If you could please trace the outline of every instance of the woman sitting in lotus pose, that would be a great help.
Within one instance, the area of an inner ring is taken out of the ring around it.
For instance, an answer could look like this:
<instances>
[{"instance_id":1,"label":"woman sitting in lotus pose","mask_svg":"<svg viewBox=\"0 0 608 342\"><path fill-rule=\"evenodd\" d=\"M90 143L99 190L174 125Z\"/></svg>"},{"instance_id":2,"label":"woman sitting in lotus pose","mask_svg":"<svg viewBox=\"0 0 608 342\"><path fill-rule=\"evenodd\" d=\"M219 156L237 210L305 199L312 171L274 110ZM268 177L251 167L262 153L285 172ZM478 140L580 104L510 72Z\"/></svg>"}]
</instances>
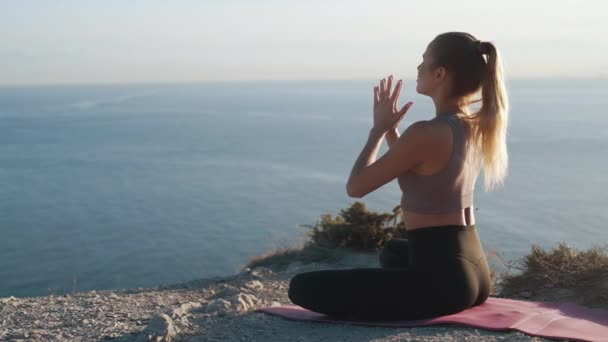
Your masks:
<instances>
[{"instance_id":1,"label":"woman sitting in lotus pose","mask_svg":"<svg viewBox=\"0 0 608 342\"><path fill-rule=\"evenodd\" d=\"M498 51L494 44L479 40L467 33L451 32L439 35L428 45L418 69L417 92L431 97L435 106L434 119L412 123L400 137L396 127L413 103L409 102L399 110L397 104L402 84L401 79L394 84L392 76L382 80L373 90L373 125L366 144L353 167L345 189L350 197L360 198L396 178L403 193L401 204L408 239L393 239L386 243L380 255L380 267L314 271L297 274L290 280L289 297L293 303L310 310L332 316L377 320L423 319L452 314L483 303L489 296L491 285L489 268L475 225L473 196L476 180L483 166L485 190L502 184L507 172L506 132L508 123L508 100L502 76L502 67ZM469 105L481 89L481 107L472 113ZM376 157L384 137L390 149L376 161Z\"/></svg>"}]
</instances>

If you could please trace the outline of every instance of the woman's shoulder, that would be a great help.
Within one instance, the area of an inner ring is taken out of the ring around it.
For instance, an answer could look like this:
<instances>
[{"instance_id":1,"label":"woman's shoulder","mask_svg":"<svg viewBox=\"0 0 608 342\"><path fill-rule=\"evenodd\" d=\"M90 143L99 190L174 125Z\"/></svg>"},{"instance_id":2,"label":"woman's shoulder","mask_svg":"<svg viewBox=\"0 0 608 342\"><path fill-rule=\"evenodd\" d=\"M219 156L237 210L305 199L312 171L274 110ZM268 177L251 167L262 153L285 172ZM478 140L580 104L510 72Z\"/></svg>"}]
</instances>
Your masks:
<instances>
[{"instance_id":1,"label":"woman's shoulder","mask_svg":"<svg viewBox=\"0 0 608 342\"><path fill-rule=\"evenodd\" d=\"M409 149L417 153L422 155L424 159L443 149L451 143L451 138L452 134L448 125L444 123L433 121L435 120L421 120L413 123L407 128L398 140L398 145L404 145L409 146Z\"/></svg>"},{"instance_id":2,"label":"woman's shoulder","mask_svg":"<svg viewBox=\"0 0 608 342\"><path fill-rule=\"evenodd\" d=\"M420 120L413 123L407 128L413 133L411 134L420 135L425 141L430 142L445 143L451 141L452 131L449 124L443 120L434 118L429 120Z\"/></svg>"}]
</instances>

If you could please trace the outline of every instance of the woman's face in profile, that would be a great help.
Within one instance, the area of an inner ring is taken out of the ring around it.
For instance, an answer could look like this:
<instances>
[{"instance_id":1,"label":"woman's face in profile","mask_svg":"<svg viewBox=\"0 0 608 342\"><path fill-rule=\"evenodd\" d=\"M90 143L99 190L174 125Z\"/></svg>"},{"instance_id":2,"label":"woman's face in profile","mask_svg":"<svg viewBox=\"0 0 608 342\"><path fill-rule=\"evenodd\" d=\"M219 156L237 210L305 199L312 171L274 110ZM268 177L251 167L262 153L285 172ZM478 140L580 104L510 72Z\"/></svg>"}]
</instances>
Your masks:
<instances>
[{"instance_id":1,"label":"woman's face in profile","mask_svg":"<svg viewBox=\"0 0 608 342\"><path fill-rule=\"evenodd\" d=\"M417 84L416 91L420 94L429 95L433 87L432 69L433 59L430 53L429 48L427 48L423 55L423 60L421 64L417 68Z\"/></svg>"}]
</instances>

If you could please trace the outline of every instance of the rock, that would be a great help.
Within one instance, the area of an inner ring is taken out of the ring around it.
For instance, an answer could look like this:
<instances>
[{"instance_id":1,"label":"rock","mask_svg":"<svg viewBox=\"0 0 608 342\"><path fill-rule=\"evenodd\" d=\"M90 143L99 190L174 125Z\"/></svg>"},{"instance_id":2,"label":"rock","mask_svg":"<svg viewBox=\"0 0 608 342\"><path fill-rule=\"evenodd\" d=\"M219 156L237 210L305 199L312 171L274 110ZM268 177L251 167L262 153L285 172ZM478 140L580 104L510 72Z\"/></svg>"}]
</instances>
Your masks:
<instances>
[{"instance_id":1,"label":"rock","mask_svg":"<svg viewBox=\"0 0 608 342\"><path fill-rule=\"evenodd\" d=\"M532 295L531 293L527 291L522 291L524 292L520 292L519 295L522 297L526 298L530 298Z\"/></svg>"},{"instance_id":2,"label":"rock","mask_svg":"<svg viewBox=\"0 0 608 342\"><path fill-rule=\"evenodd\" d=\"M25 339L29 338L29 333L27 332L16 332L8 336L8 339Z\"/></svg>"},{"instance_id":3,"label":"rock","mask_svg":"<svg viewBox=\"0 0 608 342\"><path fill-rule=\"evenodd\" d=\"M34 329L29 332L33 335L47 335L51 333L47 330L41 329Z\"/></svg>"},{"instance_id":4,"label":"rock","mask_svg":"<svg viewBox=\"0 0 608 342\"><path fill-rule=\"evenodd\" d=\"M276 301L272 301L270 307L281 306L282 304L280 302Z\"/></svg>"},{"instance_id":5,"label":"rock","mask_svg":"<svg viewBox=\"0 0 608 342\"><path fill-rule=\"evenodd\" d=\"M254 277L259 278L263 278L270 275L274 274L274 272L270 269L263 267L259 267L249 273Z\"/></svg>"},{"instance_id":6,"label":"rock","mask_svg":"<svg viewBox=\"0 0 608 342\"><path fill-rule=\"evenodd\" d=\"M253 307L258 300L255 296L248 294L244 293L240 293L237 297L238 299L238 303L240 304L238 308L240 310L245 311Z\"/></svg>"},{"instance_id":7,"label":"rock","mask_svg":"<svg viewBox=\"0 0 608 342\"><path fill-rule=\"evenodd\" d=\"M9 297L0 299L0 303L4 304L8 304L14 301L18 301L18 299L13 296L11 296Z\"/></svg>"},{"instance_id":8,"label":"rock","mask_svg":"<svg viewBox=\"0 0 608 342\"><path fill-rule=\"evenodd\" d=\"M251 280L253 281L247 281L249 282L245 283L245 287L249 288L250 289L263 289L264 287L264 286L260 281L256 280Z\"/></svg>"},{"instance_id":9,"label":"rock","mask_svg":"<svg viewBox=\"0 0 608 342\"><path fill-rule=\"evenodd\" d=\"M170 342L174 340L179 332L172 319L166 314L163 314L150 320L147 327L138 335L135 341L138 342L153 341L157 341Z\"/></svg>"},{"instance_id":10,"label":"rock","mask_svg":"<svg viewBox=\"0 0 608 342\"><path fill-rule=\"evenodd\" d=\"M218 314L220 313L224 313L230 311L232 305L229 301L222 299L216 299L209 303L205 308L205 313L213 313L217 312Z\"/></svg>"},{"instance_id":11,"label":"rock","mask_svg":"<svg viewBox=\"0 0 608 342\"><path fill-rule=\"evenodd\" d=\"M240 289L230 285L226 284L222 284L221 287L211 298L227 298L236 296L241 291Z\"/></svg>"},{"instance_id":12,"label":"rock","mask_svg":"<svg viewBox=\"0 0 608 342\"><path fill-rule=\"evenodd\" d=\"M184 326L188 326L191 325L191 324L188 319L187 316L183 316L185 317L180 317L179 320L180 324Z\"/></svg>"},{"instance_id":13,"label":"rock","mask_svg":"<svg viewBox=\"0 0 608 342\"><path fill-rule=\"evenodd\" d=\"M192 309L201 307L201 304L196 302L190 302L188 303L183 304L178 308L173 310L171 317L174 319L185 316Z\"/></svg>"}]
</instances>

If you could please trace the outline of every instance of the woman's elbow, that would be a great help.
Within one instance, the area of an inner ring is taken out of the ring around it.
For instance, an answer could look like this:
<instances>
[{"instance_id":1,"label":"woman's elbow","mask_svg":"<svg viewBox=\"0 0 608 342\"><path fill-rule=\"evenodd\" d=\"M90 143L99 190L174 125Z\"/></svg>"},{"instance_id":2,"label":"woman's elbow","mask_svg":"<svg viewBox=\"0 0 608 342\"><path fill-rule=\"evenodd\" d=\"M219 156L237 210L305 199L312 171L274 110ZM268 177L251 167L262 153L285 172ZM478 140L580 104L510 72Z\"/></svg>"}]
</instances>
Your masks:
<instances>
[{"instance_id":1,"label":"woman's elbow","mask_svg":"<svg viewBox=\"0 0 608 342\"><path fill-rule=\"evenodd\" d=\"M347 194L349 197L356 198L361 198L362 196L361 194L357 192L357 191L352 185L348 184L347 183L346 190Z\"/></svg>"}]
</instances>

